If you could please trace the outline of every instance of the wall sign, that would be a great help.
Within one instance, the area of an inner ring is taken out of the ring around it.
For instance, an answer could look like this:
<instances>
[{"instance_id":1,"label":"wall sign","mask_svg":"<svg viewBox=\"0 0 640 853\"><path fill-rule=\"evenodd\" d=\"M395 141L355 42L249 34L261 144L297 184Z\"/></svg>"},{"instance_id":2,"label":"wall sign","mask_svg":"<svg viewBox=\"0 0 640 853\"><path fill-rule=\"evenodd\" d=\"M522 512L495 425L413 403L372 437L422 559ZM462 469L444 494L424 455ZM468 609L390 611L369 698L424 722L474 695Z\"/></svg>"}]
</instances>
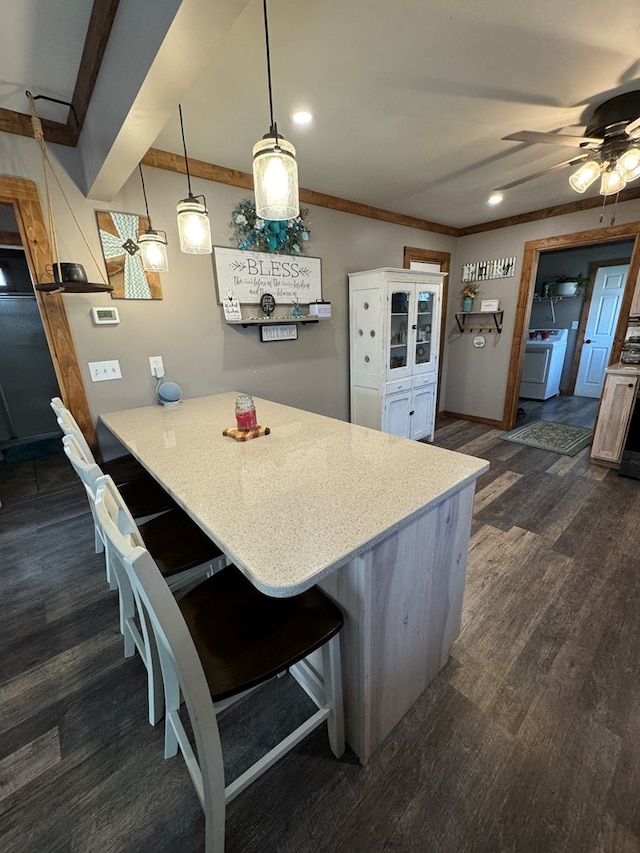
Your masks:
<instances>
[{"instance_id":1,"label":"wall sign","mask_svg":"<svg viewBox=\"0 0 640 853\"><path fill-rule=\"evenodd\" d=\"M515 275L516 257L511 257L501 258L471 263L463 265L461 279L462 283L474 281L479 281L511 277Z\"/></svg>"},{"instance_id":2,"label":"wall sign","mask_svg":"<svg viewBox=\"0 0 640 853\"><path fill-rule=\"evenodd\" d=\"M266 342L286 340L296 340L298 337L298 328L296 324L283 324L281 325L264 325L260 326L260 336L262 342Z\"/></svg>"},{"instance_id":3,"label":"wall sign","mask_svg":"<svg viewBox=\"0 0 640 853\"><path fill-rule=\"evenodd\" d=\"M321 300L321 258L312 258L293 255L280 255L243 250L225 247L213 247L214 265L220 304L229 292L242 304L259 304L263 294L268 293L273 295L276 303L297 302L304 304Z\"/></svg>"}]
</instances>

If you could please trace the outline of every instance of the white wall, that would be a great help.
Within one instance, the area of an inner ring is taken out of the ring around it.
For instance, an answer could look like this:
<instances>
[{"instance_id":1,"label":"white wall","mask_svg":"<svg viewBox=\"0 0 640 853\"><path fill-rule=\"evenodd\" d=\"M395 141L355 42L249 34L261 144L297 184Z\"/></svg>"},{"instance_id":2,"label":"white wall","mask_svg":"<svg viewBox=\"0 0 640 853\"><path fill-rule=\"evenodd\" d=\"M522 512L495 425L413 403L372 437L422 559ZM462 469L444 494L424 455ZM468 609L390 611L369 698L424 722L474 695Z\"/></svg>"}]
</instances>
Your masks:
<instances>
[{"instance_id":1,"label":"white wall","mask_svg":"<svg viewBox=\"0 0 640 853\"><path fill-rule=\"evenodd\" d=\"M149 372L148 355L163 355L167 379L178 382L185 398L236 389L345 420L349 418L348 272L387 266L402 267L404 245L453 252L454 238L315 207L309 209L308 223L312 231L308 254L322 258L323 297L332 302L332 319L300 328L297 342L259 343L258 329L227 326L218 302L211 256L189 256L179 251L174 204L187 193L185 176L145 167L144 175L153 227L168 231L170 272L161 274L163 297L161 301L116 300L122 322L116 327L93 327L89 308L112 303L109 296L97 294L66 295L64 299L93 414L151 403L156 385ZM137 170L117 197L109 204L85 199L56 160L58 146L49 146L50 155L93 252L101 259L95 212L102 209L144 214L144 204ZM28 178L38 183L44 208L43 172L35 141L0 132L0 173ZM229 245L229 222L232 208L250 193L239 189L196 179L192 181L194 194L205 193L210 211L214 244ZM53 197L61 260L83 263L91 281L99 273L58 191ZM98 383L90 382L87 362L116 358L120 361L123 379Z\"/></svg>"}]
</instances>

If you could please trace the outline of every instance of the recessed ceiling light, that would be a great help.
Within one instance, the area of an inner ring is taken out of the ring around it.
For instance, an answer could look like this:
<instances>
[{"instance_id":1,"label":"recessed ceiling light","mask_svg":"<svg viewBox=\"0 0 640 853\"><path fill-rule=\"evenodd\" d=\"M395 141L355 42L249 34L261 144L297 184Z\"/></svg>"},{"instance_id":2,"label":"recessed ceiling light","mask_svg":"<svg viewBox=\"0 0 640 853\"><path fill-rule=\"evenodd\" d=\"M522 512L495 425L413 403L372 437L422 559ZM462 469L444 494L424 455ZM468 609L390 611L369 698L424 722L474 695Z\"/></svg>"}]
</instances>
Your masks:
<instances>
[{"instance_id":1,"label":"recessed ceiling light","mask_svg":"<svg viewBox=\"0 0 640 853\"><path fill-rule=\"evenodd\" d=\"M310 112L306 111L298 111L292 115L293 122L300 125L306 125L312 122L313 116Z\"/></svg>"},{"instance_id":2,"label":"recessed ceiling light","mask_svg":"<svg viewBox=\"0 0 640 853\"><path fill-rule=\"evenodd\" d=\"M495 192L491 194L488 200L488 204L493 205L497 205L503 201L503 193Z\"/></svg>"}]
</instances>

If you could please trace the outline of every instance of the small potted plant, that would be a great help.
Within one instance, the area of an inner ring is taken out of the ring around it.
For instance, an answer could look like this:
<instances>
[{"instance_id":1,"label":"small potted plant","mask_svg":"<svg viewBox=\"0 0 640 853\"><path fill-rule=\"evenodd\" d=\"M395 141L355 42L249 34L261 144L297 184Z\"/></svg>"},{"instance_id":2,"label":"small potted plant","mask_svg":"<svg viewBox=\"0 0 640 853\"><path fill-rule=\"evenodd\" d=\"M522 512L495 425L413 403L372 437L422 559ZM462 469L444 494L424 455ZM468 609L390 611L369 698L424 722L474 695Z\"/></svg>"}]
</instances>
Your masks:
<instances>
[{"instance_id":1,"label":"small potted plant","mask_svg":"<svg viewBox=\"0 0 640 853\"><path fill-rule=\"evenodd\" d=\"M468 312L472 310L473 306L473 301L479 290L479 283L465 283L461 292L463 297L462 304L462 311Z\"/></svg>"},{"instance_id":2,"label":"small potted plant","mask_svg":"<svg viewBox=\"0 0 640 853\"><path fill-rule=\"evenodd\" d=\"M574 276L556 276L553 281L555 294L562 297L581 296L585 294L587 283L587 278L581 274Z\"/></svg>"}]
</instances>

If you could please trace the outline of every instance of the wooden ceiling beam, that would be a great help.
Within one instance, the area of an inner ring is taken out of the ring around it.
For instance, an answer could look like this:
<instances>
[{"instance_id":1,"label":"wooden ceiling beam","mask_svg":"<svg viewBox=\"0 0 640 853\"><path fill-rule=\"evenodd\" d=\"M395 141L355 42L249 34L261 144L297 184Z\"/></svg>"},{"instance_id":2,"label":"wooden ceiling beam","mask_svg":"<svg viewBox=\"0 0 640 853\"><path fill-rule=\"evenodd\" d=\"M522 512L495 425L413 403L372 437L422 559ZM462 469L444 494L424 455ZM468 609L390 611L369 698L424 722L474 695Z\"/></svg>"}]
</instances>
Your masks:
<instances>
[{"instance_id":1,"label":"wooden ceiling beam","mask_svg":"<svg viewBox=\"0 0 640 853\"><path fill-rule=\"evenodd\" d=\"M450 236L457 236L459 230L453 227L433 222L314 191L300 188L299 197L301 202L334 210L422 230L440 233ZM198 177L206 180L234 186L253 191L253 174L189 158L189 169L191 177ZM183 156L151 147L142 160L142 164L170 171L186 174L186 168Z\"/></svg>"},{"instance_id":2,"label":"wooden ceiling beam","mask_svg":"<svg viewBox=\"0 0 640 853\"><path fill-rule=\"evenodd\" d=\"M71 103L75 110L77 122L73 110L69 109L66 124L41 118L45 141L75 147L87 112L118 6L120 0L94 0L77 77ZM30 114L17 111L0 108L0 131L34 138Z\"/></svg>"}]
</instances>

